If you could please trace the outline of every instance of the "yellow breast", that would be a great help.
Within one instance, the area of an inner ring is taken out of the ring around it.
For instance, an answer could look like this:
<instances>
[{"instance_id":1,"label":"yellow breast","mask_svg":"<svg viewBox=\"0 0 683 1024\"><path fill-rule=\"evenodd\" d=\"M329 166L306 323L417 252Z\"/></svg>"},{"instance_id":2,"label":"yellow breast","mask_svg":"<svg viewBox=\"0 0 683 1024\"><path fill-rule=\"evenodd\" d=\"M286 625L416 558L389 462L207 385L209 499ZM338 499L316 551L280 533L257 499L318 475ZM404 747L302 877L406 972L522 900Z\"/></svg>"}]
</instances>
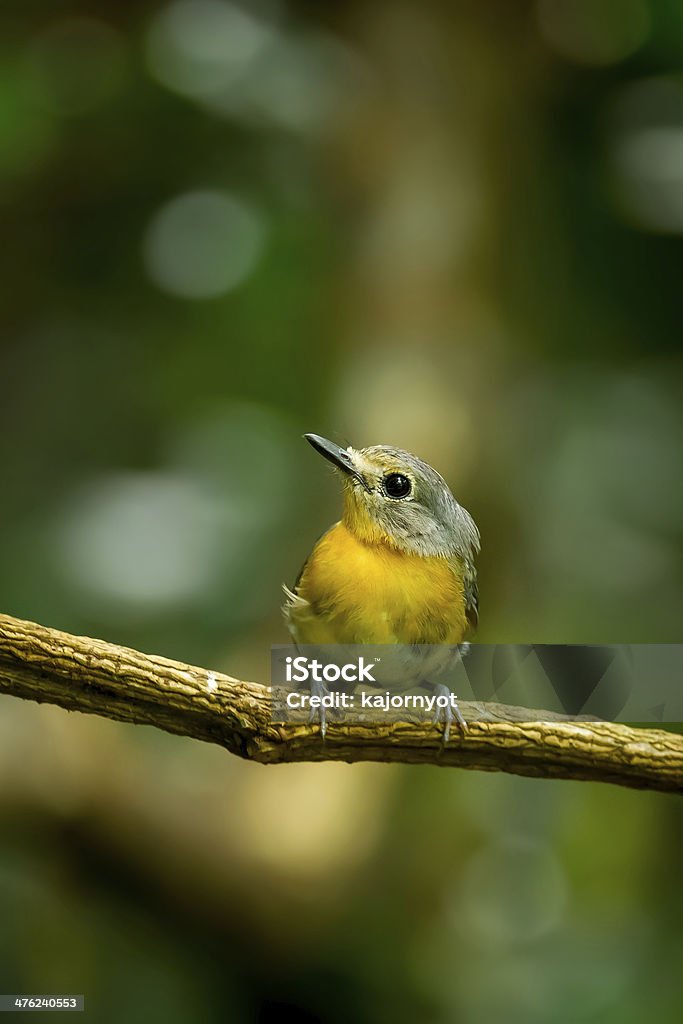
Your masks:
<instances>
[{"instance_id":1,"label":"yellow breast","mask_svg":"<svg viewBox=\"0 0 683 1024\"><path fill-rule=\"evenodd\" d=\"M462 579L462 568L457 560L412 555L381 544L368 544L356 538L342 523L337 523L316 545L298 581L296 593L301 600L290 609L289 616L297 642L304 644L349 643L457 644L463 640L468 630Z\"/></svg>"}]
</instances>

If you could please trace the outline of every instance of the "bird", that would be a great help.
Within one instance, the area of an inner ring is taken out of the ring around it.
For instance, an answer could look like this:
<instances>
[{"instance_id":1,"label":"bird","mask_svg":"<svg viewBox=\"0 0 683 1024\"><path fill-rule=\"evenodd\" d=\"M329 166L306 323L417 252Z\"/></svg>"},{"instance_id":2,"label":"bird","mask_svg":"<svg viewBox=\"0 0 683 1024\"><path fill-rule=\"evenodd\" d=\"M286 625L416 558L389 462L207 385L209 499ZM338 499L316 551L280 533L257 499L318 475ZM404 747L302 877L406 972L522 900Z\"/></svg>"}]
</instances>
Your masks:
<instances>
[{"instance_id":1,"label":"bird","mask_svg":"<svg viewBox=\"0 0 683 1024\"><path fill-rule=\"evenodd\" d=\"M450 697L450 688L437 678L464 656L478 624L479 606L475 559L480 549L480 533L470 513L457 502L443 477L429 464L408 451L382 444L360 449L341 446L315 433L306 433L304 439L339 472L343 487L343 518L323 534L302 567L293 588L284 587L286 597L283 613L295 645L400 645L400 670L382 684L396 692L422 687L438 695ZM444 719L443 743L448 743L453 720L464 730L468 727L454 699L435 714L434 725ZM326 732L325 712L320 708L320 724L323 740ZM328 692L324 683L317 690Z\"/></svg>"}]
</instances>

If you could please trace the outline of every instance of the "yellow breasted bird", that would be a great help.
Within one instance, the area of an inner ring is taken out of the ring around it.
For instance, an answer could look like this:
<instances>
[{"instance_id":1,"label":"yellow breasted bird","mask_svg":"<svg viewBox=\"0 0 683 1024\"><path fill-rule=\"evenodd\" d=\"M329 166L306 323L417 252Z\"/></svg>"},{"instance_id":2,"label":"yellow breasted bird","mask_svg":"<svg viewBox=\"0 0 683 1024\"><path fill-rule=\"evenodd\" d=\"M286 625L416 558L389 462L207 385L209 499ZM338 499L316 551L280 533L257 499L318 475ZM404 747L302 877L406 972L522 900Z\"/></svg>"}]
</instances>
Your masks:
<instances>
[{"instance_id":1,"label":"yellow breasted bird","mask_svg":"<svg viewBox=\"0 0 683 1024\"><path fill-rule=\"evenodd\" d=\"M474 558L479 549L479 532L470 514L456 501L441 474L413 454L388 446L374 446L358 450L342 447L313 433L304 435L308 442L341 473L344 492L343 518L321 537L304 565L283 609L291 635L297 644L401 644L403 672L381 685L400 691L422 686L442 695L451 695L448 686L432 678L454 664L467 648L467 642L478 622L478 598ZM456 704L454 713L449 704L445 709L444 742L448 739L453 718L466 728ZM321 725L324 736L325 720L321 712Z\"/></svg>"}]
</instances>

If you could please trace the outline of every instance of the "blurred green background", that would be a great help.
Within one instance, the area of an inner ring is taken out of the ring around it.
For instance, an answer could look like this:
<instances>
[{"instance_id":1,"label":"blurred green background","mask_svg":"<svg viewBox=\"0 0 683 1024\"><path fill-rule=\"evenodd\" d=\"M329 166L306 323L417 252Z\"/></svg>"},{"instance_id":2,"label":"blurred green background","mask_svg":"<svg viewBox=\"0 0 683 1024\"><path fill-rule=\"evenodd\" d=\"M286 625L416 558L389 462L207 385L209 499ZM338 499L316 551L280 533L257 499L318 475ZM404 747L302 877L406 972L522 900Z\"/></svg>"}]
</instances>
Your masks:
<instances>
[{"instance_id":1,"label":"blurred green background","mask_svg":"<svg viewBox=\"0 0 683 1024\"><path fill-rule=\"evenodd\" d=\"M252 678L267 679L270 645L287 637L279 613L281 582L292 582L315 538L339 515L336 481L299 435L309 429L357 446L384 442L412 449L440 469L481 526L481 641L678 642L683 611L680 336L683 254L683 8L678 0L477 0L376 2L5 0L0 13L1 424L0 607L4 612ZM5 698L0 699L0 992L82 993L96 1021L275 1021L288 1013L303 1022L667 1022L680 1020L682 813L676 798L593 785L381 765L255 766L200 743Z\"/></svg>"}]
</instances>

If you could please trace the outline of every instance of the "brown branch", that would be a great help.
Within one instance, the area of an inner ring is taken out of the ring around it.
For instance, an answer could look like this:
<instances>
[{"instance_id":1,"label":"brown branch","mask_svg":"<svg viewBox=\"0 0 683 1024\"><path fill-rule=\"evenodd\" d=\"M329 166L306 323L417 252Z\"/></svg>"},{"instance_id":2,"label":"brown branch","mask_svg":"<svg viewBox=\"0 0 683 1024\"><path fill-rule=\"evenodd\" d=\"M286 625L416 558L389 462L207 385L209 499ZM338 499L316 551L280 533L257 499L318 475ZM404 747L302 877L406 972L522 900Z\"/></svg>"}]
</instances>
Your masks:
<instances>
[{"instance_id":1,"label":"brown branch","mask_svg":"<svg viewBox=\"0 0 683 1024\"><path fill-rule=\"evenodd\" d=\"M470 727L465 736L457 732L444 747L439 730L427 724L394 720L382 725L372 722L358 724L330 722L324 743L317 725L274 723L271 719L271 699L269 687L121 647L100 640L78 637L0 614L0 693L131 723L150 725L174 733L222 745L230 752L264 764L325 760L427 763L540 777L609 782L631 787L683 793L683 737L670 732L579 720L543 712L491 703L460 703Z\"/></svg>"}]
</instances>

